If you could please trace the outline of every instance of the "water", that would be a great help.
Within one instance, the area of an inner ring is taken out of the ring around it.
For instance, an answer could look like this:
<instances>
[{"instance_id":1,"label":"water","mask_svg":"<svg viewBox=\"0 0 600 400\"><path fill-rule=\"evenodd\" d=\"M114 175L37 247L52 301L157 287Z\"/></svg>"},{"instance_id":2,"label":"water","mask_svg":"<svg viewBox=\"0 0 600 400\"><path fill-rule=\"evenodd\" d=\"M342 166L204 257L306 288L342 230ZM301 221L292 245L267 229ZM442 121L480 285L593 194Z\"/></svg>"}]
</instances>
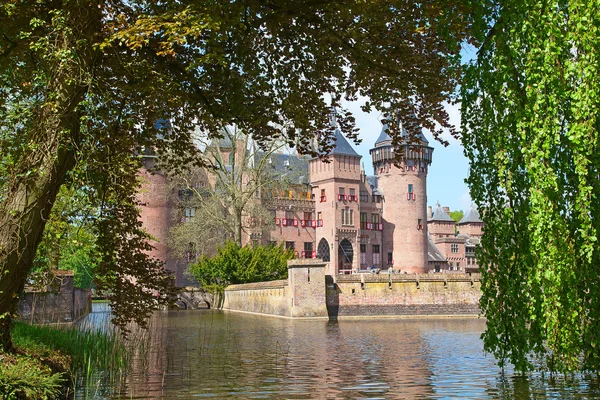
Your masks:
<instances>
[{"instance_id":1,"label":"water","mask_svg":"<svg viewBox=\"0 0 600 400\"><path fill-rule=\"evenodd\" d=\"M322 321L302 321L204 310L160 312L153 317L151 345L136 361L132 372L119 388L98 388L90 398L174 398L279 398L418 399L422 398L455 399L538 398L542 399L600 398L599 378L581 376L551 379L535 373L524 377L506 371L503 375L492 357L484 354L479 337L485 326L483 321L475 319L422 319L410 320L390 319L330 322ZM89 318L106 321L101 314L94 312ZM113 390L112 397L105 394Z\"/></svg>"}]
</instances>

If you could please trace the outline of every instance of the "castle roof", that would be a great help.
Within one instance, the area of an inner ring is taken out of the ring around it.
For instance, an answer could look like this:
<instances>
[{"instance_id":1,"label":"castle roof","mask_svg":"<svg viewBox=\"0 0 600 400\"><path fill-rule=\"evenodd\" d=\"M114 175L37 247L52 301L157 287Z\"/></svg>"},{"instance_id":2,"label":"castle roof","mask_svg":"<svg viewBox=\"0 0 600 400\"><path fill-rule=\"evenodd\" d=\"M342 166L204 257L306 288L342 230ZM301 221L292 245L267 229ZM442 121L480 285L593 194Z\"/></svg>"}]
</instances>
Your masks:
<instances>
[{"instance_id":1,"label":"castle roof","mask_svg":"<svg viewBox=\"0 0 600 400\"><path fill-rule=\"evenodd\" d=\"M481 223L483 222L480 217L480 215L474 204L472 204L468 211L467 211L463 217L458 223L459 225L461 224L474 223Z\"/></svg>"},{"instance_id":2,"label":"castle roof","mask_svg":"<svg viewBox=\"0 0 600 400\"><path fill-rule=\"evenodd\" d=\"M353 148L347 140L343 135L339 129L335 129L334 136L335 146L332 150L330 154L333 155L346 155L358 157L361 157Z\"/></svg>"},{"instance_id":3,"label":"castle roof","mask_svg":"<svg viewBox=\"0 0 600 400\"><path fill-rule=\"evenodd\" d=\"M266 173L270 175L272 179L287 180L291 183L296 184L308 184L309 171L308 170L308 159L294 154L272 153L267 156L265 152L257 152L255 156L255 162L260 162L264 157L268 157L267 163L270 165L266 168Z\"/></svg>"},{"instance_id":4,"label":"castle roof","mask_svg":"<svg viewBox=\"0 0 600 400\"><path fill-rule=\"evenodd\" d=\"M405 128L401 121L398 121L400 126L400 131L401 143L417 143L424 145L430 144L419 127L415 140L411 140L410 135ZM392 139L388 133L389 127L387 123L382 126L381 132L378 138L375 143L375 147L378 147L392 145Z\"/></svg>"},{"instance_id":5,"label":"castle roof","mask_svg":"<svg viewBox=\"0 0 600 400\"><path fill-rule=\"evenodd\" d=\"M382 191L378 186L378 176L376 175L371 175L366 177L367 181L370 186L372 190L372 194L374 195L378 195L383 196L383 192Z\"/></svg>"},{"instance_id":6,"label":"castle roof","mask_svg":"<svg viewBox=\"0 0 600 400\"><path fill-rule=\"evenodd\" d=\"M435 245L431 236L431 235L428 234L428 261L441 262L445 262L446 260L445 258L438 249Z\"/></svg>"},{"instance_id":7,"label":"castle roof","mask_svg":"<svg viewBox=\"0 0 600 400\"><path fill-rule=\"evenodd\" d=\"M442 207L438 201L432 210L432 217L427 221L438 222L454 222L454 221Z\"/></svg>"}]
</instances>

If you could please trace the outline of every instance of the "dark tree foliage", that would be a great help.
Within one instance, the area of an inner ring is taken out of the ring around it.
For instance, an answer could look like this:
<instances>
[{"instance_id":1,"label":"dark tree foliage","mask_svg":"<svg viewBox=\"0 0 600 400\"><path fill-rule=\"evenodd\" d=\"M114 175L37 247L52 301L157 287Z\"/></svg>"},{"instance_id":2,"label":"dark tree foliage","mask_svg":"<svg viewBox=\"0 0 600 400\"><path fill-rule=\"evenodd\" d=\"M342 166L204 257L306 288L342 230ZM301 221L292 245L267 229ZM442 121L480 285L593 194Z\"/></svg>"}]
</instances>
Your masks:
<instances>
[{"instance_id":1,"label":"dark tree foliage","mask_svg":"<svg viewBox=\"0 0 600 400\"><path fill-rule=\"evenodd\" d=\"M277 137L297 146L302 153L323 154L332 149L332 130L328 124L329 109L336 107L341 130L350 138L357 139L353 117L341 107L341 100L369 96L368 110L375 107L385 113L403 112L409 132L418 125L438 131L449 124L442 102L451 101L459 72L459 50L470 28L468 1L320 1L312 0L244 1L38 0L10 0L0 3L0 229L0 344L10 349L10 322L60 187L68 183L88 192L90 201L101 209L96 226L101 257L97 270L98 286L109 290L118 323L134 320L142 324L145 316L168 299L169 279L160 264L147 255L146 236L138 219L135 198L139 161L135 156L137 150L150 147L166 153L174 166L204 163L189 139L194 127L217 137L221 127L234 124L262 144ZM157 130L158 120L170 120L170 130ZM391 136L398 138L398 127L392 123Z\"/></svg>"}]
</instances>

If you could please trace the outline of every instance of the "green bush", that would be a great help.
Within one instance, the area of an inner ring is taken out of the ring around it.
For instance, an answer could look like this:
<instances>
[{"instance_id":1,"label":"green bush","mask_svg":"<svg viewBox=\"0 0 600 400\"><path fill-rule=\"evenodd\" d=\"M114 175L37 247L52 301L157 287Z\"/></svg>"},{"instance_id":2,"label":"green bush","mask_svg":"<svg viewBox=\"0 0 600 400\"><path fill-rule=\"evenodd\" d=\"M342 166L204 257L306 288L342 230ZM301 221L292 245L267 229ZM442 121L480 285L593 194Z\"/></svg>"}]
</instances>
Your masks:
<instances>
[{"instance_id":1,"label":"green bush","mask_svg":"<svg viewBox=\"0 0 600 400\"><path fill-rule=\"evenodd\" d=\"M6 355L0 354L0 394L2 399L54 399L59 397L62 388L65 381L64 373L57 372L53 373L49 367L44 365L38 360L32 359L26 356L18 355Z\"/></svg>"},{"instance_id":2,"label":"green bush","mask_svg":"<svg viewBox=\"0 0 600 400\"><path fill-rule=\"evenodd\" d=\"M219 248L215 257L202 257L190 267L190 271L208 292L221 292L227 285L234 284L278 280L287 278L287 261L294 257L294 252L290 250L284 250L283 245L277 246L246 246L242 247L231 241Z\"/></svg>"}]
</instances>

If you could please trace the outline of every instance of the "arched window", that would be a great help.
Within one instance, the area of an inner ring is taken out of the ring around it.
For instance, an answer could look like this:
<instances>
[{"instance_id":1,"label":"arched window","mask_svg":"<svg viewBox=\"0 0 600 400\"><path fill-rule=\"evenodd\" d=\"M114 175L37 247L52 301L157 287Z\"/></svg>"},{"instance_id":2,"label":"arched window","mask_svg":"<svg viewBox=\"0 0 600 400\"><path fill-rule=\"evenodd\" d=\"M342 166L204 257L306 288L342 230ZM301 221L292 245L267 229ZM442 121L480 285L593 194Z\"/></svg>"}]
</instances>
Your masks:
<instances>
[{"instance_id":1,"label":"arched window","mask_svg":"<svg viewBox=\"0 0 600 400\"><path fill-rule=\"evenodd\" d=\"M322 238L319 243L317 249L317 258L321 258L324 262L329 262L330 260L330 252L329 245L326 239Z\"/></svg>"}]
</instances>

